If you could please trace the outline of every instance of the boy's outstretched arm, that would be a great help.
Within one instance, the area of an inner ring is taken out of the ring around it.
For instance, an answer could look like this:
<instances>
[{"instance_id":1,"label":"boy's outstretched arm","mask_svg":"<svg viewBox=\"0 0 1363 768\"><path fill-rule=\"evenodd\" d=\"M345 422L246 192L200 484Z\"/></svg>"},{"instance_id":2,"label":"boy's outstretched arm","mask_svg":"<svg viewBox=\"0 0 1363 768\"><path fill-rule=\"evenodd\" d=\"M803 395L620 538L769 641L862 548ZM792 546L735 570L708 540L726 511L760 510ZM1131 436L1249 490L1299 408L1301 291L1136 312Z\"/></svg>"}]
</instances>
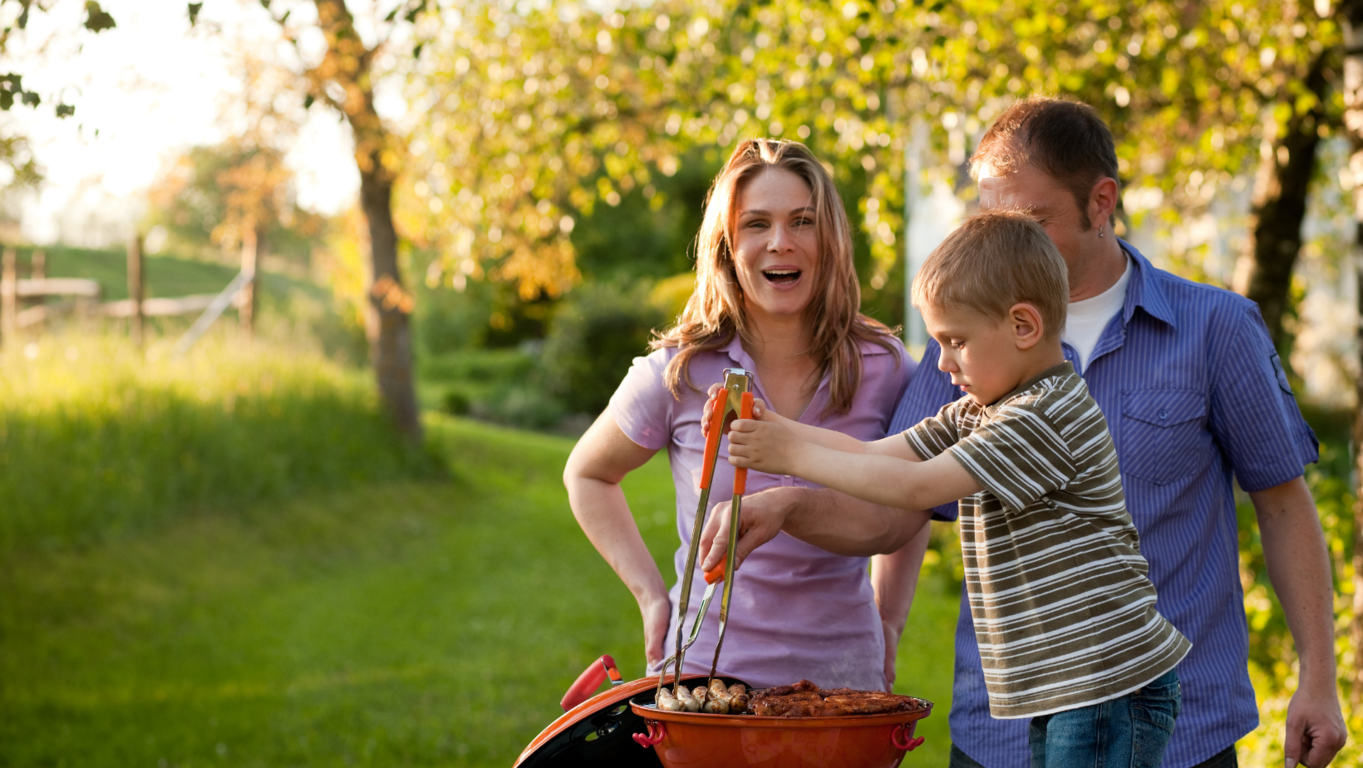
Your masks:
<instances>
[{"instance_id":1,"label":"boy's outstretched arm","mask_svg":"<svg viewBox=\"0 0 1363 768\"><path fill-rule=\"evenodd\" d=\"M892 435L877 441L865 442L844 433L801 423L783 416L767 408L763 399L754 399L753 419L777 424L789 429L797 439L832 449L850 453L878 453L897 456L912 461L918 461L919 457L908 446L902 435ZM723 396L724 389L717 384L710 387L706 413L712 408L717 397ZM702 420L702 434L708 436L709 420ZM730 424L738 421L732 414Z\"/></svg>"},{"instance_id":2,"label":"boy's outstretched arm","mask_svg":"<svg viewBox=\"0 0 1363 768\"><path fill-rule=\"evenodd\" d=\"M858 442L859 446L893 453L849 453L802 439L806 429L792 430L787 423L766 419L761 421L740 419L734 422L730 432L730 463L737 467L756 469L766 473L795 475L866 501L902 509L917 510L926 509L979 492L983 488L955 458L945 453L925 462L910 461L898 454L913 454L902 437L895 436L870 444ZM829 433L820 429L818 438Z\"/></svg>"}]
</instances>

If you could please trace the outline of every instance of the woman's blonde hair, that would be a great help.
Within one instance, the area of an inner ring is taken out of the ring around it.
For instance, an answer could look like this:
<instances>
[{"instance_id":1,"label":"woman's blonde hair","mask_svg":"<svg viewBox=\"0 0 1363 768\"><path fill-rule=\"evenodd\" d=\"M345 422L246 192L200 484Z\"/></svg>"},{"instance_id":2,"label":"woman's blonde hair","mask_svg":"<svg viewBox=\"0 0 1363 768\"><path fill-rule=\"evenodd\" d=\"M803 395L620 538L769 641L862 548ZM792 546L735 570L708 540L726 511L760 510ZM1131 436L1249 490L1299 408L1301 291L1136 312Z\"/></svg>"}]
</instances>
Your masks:
<instances>
[{"instance_id":1,"label":"woman's blonde hair","mask_svg":"<svg viewBox=\"0 0 1363 768\"><path fill-rule=\"evenodd\" d=\"M680 350L664 371L665 383L674 396L680 399L683 386L698 391L689 374L689 361L698 353L716 350L730 343L736 334L748 340L748 321L733 256L734 227L739 194L749 181L769 168L780 168L799 176L811 190L815 232L819 253L816 290L804 314L813 331L809 350L822 374L831 374L830 411L847 413L863 377L860 343L869 340L899 357L899 349L888 327L860 313L860 290L854 267L850 228L843 204L827 171L805 146L797 142L769 139L748 139L739 144L715 180L707 197L704 218L695 242L696 287L677 322L651 342L652 348L676 347Z\"/></svg>"}]
</instances>

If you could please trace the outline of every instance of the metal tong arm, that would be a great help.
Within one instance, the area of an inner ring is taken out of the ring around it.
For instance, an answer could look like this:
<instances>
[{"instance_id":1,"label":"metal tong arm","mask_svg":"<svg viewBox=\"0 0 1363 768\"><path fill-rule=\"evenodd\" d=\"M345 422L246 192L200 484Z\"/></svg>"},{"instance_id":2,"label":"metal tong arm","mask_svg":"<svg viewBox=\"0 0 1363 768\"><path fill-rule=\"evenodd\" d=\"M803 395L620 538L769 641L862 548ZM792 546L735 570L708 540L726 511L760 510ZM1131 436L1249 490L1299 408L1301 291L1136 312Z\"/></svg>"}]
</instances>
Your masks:
<instances>
[{"instance_id":1,"label":"metal tong arm","mask_svg":"<svg viewBox=\"0 0 1363 768\"><path fill-rule=\"evenodd\" d=\"M730 410L737 411L742 394L749 392L752 374L740 368L733 368L724 370L726 396L717 399L707 417L709 421L703 458L699 501L693 527L685 570L682 575L678 606L678 621L675 645L675 661L674 690L679 684L684 656L683 639L684 620L689 607L692 577L696 565L701 535L704 525L714 470L718 457L721 434L726 415Z\"/></svg>"},{"instance_id":2,"label":"metal tong arm","mask_svg":"<svg viewBox=\"0 0 1363 768\"><path fill-rule=\"evenodd\" d=\"M659 681L655 696L662 691L667 668L694 643L698 637L700 627L711 603L717 583L725 579L725 563L721 562L709 571L704 574L707 586L690 632L686 640L673 656L669 656L660 666Z\"/></svg>"},{"instance_id":3,"label":"metal tong arm","mask_svg":"<svg viewBox=\"0 0 1363 768\"><path fill-rule=\"evenodd\" d=\"M714 469L717 459L722 427L726 409L726 399L717 399L711 411L706 417L709 421L705 449L703 456L698 509L693 524L692 536L679 596L675 650L672 658L675 662L674 683L674 693L680 679L684 650L683 643L684 621L688 610L691 590L691 576L696 563ZM667 672L665 663L660 673L660 679Z\"/></svg>"},{"instance_id":4,"label":"metal tong arm","mask_svg":"<svg viewBox=\"0 0 1363 768\"><path fill-rule=\"evenodd\" d=\"M721 599L719 627L714 656L707 686L714 680L718 661L725 633L733 584L735 580L732 576L735 572L736 548L742 498L746 490L747 468L735 469L733 493L730 512L730 522L726 553L724 564L726 573L731 575L725 582ZM753 394L749 391L744 391L741 396L739 418L750 420L753 416Z\"/></svg>"}]
</instances>

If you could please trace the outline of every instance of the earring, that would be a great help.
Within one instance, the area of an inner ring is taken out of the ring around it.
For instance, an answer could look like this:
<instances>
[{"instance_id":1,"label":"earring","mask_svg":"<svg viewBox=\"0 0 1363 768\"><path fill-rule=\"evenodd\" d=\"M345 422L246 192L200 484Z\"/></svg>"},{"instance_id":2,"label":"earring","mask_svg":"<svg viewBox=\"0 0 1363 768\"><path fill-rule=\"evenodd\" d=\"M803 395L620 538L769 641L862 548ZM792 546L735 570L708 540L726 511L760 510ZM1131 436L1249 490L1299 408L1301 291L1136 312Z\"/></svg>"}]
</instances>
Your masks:
<instances>
[{"instance_id":1,"label":"earring","mask_svg":"<svg viewBox=\"0 0 1363 768\"><path fill-rule=\"evenodd\" d=\"M1102 239L1105 235L1104 228L1105 225L1100 225L1099 230L1098 237Z\"/></svg>"}]
</instances>

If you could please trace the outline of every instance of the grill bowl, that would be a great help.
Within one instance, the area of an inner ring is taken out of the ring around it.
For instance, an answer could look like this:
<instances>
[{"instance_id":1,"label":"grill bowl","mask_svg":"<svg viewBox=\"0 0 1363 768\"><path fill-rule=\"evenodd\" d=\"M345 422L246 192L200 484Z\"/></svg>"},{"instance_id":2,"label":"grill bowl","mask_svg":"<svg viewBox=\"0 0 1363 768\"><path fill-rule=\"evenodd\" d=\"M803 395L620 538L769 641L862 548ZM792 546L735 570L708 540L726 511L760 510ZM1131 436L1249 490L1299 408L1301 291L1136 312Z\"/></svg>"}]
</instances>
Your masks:
<instances>
[{"instance_id":1,"label":"grill bowl","mask_svg":"<svg viewBox=\"0 0 1363 768\"><path fill-rule=\"evenodd\" d=\"M648 738L665 768L709 768L715 766L747 766L753 768L886 768L898 766L906 753L922 742L912 736L917 721L931 714L932 703L919 699L923 707L913 712L831 717L768 717L661 711L654 706L652 690L631 698L631 709L646 721Z\"/></svg>"}]
</instances>

